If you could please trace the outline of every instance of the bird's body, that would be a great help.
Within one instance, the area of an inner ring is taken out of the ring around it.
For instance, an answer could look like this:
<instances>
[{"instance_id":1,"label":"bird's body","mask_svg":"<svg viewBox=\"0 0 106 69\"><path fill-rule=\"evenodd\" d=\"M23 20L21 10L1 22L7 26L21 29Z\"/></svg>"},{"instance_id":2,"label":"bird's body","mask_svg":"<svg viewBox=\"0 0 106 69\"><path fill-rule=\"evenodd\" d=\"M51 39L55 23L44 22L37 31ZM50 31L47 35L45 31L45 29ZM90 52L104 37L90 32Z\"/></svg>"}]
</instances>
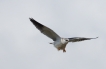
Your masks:
<instances>
[{"instance_id":1,"label":"bird's body","mask_svg":"<svg viewBox=\"0 0 106 69\"><path fill-rule=\"evenodd\" d=\"M63 52L66 52L65 47L66 49L66 45L69 43L65 41L65 38L62 38L58 39L58 40L53 42L54 47L58 50L63 50Z\"/></svg>"},{"instance_id":2,"label":"bird's body","mask_svg":"<svg viewBox=\"0 0 106 69\"><path fill-rule=\"evenodd\" d=\"M54 32L54 31L47 27L34 20L33 18L29 18L30 20L41 33L42 33L53 40L55 42L49 44L53 44L56 49L57 47L57 50L63 50L63 52L66 52L65 47L66 49L66 45L69 43L67 42L75 42L87 40L94 39L98 38L99 37L94 38L90 38L78 37L66 38L62 38Z\"/></svg>"}]
</instances>

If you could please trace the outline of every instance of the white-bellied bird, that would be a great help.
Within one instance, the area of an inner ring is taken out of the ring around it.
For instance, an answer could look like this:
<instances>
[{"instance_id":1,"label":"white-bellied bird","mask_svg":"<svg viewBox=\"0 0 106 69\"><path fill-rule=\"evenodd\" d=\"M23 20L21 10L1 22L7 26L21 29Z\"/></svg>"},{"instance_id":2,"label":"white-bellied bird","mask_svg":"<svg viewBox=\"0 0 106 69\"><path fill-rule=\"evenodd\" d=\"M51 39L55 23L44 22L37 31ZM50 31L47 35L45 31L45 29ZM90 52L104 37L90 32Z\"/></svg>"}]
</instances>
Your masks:
<instances>
[{"instance_id":1,"label":"white-bellied bird","mask_svg":"<svg viewBox=\"0 0 106 69\"><path fill-rule=\"evenodd\" d=\"M69 43L67 42L75 42L87 40L94 39L98 38L99 37L93 38L77 37L67 38L63 38L61 37L57 34L51 29L38 22L32 18L29 18L30 20L39 31L45 35L53 40L55 42L53 42L49 44L53 44L56 49L57 47L57 50L63 50L63 52L66 52L65 47L66 49L66 45Z\"/></svg>"}]
</instances>

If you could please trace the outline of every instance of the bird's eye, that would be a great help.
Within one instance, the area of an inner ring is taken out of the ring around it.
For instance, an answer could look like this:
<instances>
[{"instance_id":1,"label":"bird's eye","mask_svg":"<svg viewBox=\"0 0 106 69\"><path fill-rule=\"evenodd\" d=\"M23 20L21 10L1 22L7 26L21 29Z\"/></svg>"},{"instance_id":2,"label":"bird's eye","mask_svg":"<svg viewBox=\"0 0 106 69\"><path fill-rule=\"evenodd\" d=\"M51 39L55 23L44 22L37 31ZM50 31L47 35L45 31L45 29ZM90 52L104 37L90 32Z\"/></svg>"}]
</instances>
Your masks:
<instances>
[{"instance_id":1,"label":"bird's eye","mask_svg":"<svg viewBox=\"0 0 106 69\"><path fill-rule=\"evenodd\" d=\"M68 41L67 39L66 41Z\"/></svg>"}]
</instances>

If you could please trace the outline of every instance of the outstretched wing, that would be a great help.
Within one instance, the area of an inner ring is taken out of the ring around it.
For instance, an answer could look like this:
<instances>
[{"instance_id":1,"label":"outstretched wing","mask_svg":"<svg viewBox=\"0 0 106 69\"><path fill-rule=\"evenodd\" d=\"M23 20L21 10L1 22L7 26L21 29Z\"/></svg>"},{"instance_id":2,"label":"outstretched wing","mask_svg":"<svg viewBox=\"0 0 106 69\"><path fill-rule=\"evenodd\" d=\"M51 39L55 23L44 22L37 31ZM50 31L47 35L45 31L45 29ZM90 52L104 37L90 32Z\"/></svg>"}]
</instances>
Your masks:
<instances>
[{"instance_id":1,"label":"outstretched wing","mask_svg":"<svg viewBox=\"0 0 106 69\"><path fill-rule=\"evenodd\" d=\"M67 38L69 39L69 42L77 42L81 41L94 39L98 38L99 37L94 38L90 38L80 37L75 37L71 38Z\"/></svg>"},{"instance_id":2,"label":"outstretched wing","mask_svg":"<svg viewBox=\"0 0 106 69\"><path fill-rule=\"evenodd\" d=\"M40 32L52 39L54 41L55 41L61 37L54 32L54 31L47 27L41 24L32 18L29 18L30 20L35 26L39 31L40 29Z\"/></svg>"}]
</instances>

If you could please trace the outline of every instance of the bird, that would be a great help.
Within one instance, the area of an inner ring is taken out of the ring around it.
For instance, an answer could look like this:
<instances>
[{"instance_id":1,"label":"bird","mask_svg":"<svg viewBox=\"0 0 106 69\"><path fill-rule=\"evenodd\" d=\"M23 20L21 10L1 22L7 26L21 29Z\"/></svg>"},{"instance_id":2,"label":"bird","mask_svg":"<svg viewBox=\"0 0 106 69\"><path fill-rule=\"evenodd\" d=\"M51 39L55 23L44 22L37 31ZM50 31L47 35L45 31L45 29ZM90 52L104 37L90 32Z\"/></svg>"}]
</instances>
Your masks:
<instances>
[{"instance_id":1,"label":"bird","mask_svg":"<svg viewBox=\"0 0 106 69\"><path fill-rule=\"evenodd\" d=\"M50 44L54 45L55 48L59 51L59 50L63 50L63 53L66 52L66 48L65 50L67 44L70 42L77 42L81 41L95 39L99 37L91 38L79 37L65 38L60 37L60 36L51 29L48 27L40 23L32 18L29 18L29 19L33 24L40 32L53 40L54 41L48 44Z\"/></svg>"}]
</instances>

